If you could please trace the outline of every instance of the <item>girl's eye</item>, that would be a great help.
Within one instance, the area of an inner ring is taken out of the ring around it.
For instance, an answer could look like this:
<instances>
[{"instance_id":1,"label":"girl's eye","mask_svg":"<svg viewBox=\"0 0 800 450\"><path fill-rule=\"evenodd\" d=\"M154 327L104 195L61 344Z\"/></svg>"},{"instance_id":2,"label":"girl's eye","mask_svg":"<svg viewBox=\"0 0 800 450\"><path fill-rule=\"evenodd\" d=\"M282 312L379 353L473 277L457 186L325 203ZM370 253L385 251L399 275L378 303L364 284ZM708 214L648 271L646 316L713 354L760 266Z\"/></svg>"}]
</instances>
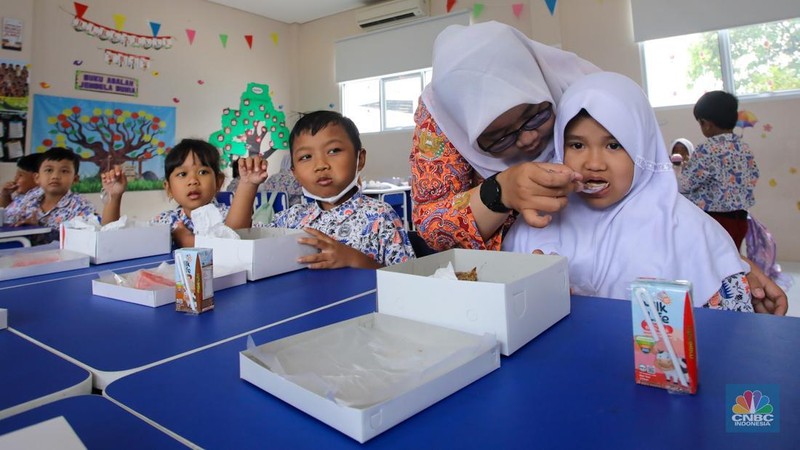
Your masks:
<instances>
[{"instance_id":1,"label":"girl's eye","mask_svg":"<svg viewBox=\"0 0 800 450\"><path fill-rule=\"evenodd\" d=\"M612 150L615 150L622 149L622 147L619 143L613 142L608 144L608 148Z\"/></svg>"},{"instance_id":2,"label":"girl's eye","mask_svg":"<svg viewBox=\"0 0 800 450\"><path fill-rule=\"evenodd\" d=\"M176 173L175 176L181 178L186 176L186 172L181 171Z\"/></svg>"},{"instance_id":3,"label":"girl's eye","mask_svg":"<svg viewBox=\"0 0 800 450\"><path fill-rule=\"evenodd\" d=\"M579 142L568 142L567 144L567 148L578 150L584 148L583 143Z\"/></svg>"},{"instance_id":4,"label":"girl's eye","mask_svg":"<svg viewBox=\"0 0 800 450\"><path fill-rule=\"evenodd\" d=\"M210 170L208 169L200 169L198 172L199 175L206 175L210 173Z\"/></svg>"}]
</instances>

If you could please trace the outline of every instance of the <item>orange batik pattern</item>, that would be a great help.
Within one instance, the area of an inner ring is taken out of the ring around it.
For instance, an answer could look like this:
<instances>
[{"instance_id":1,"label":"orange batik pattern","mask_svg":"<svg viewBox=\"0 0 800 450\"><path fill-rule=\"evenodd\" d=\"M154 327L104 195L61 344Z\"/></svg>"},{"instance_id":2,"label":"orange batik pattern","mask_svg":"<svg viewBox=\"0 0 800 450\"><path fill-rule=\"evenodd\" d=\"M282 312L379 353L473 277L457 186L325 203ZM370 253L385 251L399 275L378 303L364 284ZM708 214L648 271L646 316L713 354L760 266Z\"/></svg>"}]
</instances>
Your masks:
<instances>
[{"instance_id":1,"label":"orange batik pattern","mask_svg":"<svg viewBox=\"0 0 800 450\"><path fill-rule=\"evenodd\" d=\"M412 151L409 159L411 164L413 209L412 217L417 231L432 249L439 251L456 248L500 250L502 234L514 221L511 216L500 230L487 240L483 239L479 232L469 204L470 195L467 191L480 184L483 180L457 151L439 128L421 100L415 114L416 129L414 134Z\"/></svg>"}]
</instances>

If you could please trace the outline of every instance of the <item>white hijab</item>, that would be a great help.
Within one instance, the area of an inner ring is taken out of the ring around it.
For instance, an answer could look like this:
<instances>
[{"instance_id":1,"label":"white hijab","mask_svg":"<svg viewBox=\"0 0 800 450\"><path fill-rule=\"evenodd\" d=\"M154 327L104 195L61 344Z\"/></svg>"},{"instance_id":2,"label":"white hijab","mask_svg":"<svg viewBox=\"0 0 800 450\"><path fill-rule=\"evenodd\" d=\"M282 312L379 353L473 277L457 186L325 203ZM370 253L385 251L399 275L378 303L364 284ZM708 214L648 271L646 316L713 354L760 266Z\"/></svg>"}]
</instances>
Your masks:
<instances>
[{"instance_id":1,"label":"white hijab","mask_svg":"<svg viewBox=\"0 0 800 450\"><path fill-rule=\"evenodd\" d=\"M536 104L547 101L555 106L567 86L586 74L598 71L597 67L573 54L532 41L513 27L496 22L487 22L469 26L451 25L439 34L434 43L432 80L422 93L422 100L438 125L456 149L482 177L486 178L524 160L524 155L503 159L489 155L478 148L477 139L490 123L506 111L520 104ZM536 161L549 161L553 153L552 138L547 147L538 157Z\"/></svg>"},{"instance_id":2,"label":"white hijab","mask_svg":"<svg viewBox=\"0 0 800 450\"><path fill-rule=\"evenodd\" d=\"M555 252L569 258L570 283L575 293L615 298L629 298L629 283L638 277L653 277L674 280L690 280L693 285L695 306L702 306L718 291L724 278L750 269L742 260L728 233L713 219L680 194L655 114L640 87L627 77L613 73L605 72L587 76L572 85L562 98L555 126L556 162L563 162L564 130L567 124L583 108L613 135L631 156L635 165L631 188L623 199L605 210L592 209L573 193L567 207L544 229L531 228L522 220L517 220L503 241L503 249L527 253L539 248L546 253Z\"/></svg>"},{"instance_id":3,"label":"white hijab","mask_svg":"<svg viewBox=\"0 0 800 450\"><path fill-rule=\"evenodd\" d=\"M669 151L670 155L672 153L676 143L680 143L684 145L687 149L690 156L694 153L695 148L692 142L685 138L677 138L670 144Z\"/></svg>"}]
</instances>

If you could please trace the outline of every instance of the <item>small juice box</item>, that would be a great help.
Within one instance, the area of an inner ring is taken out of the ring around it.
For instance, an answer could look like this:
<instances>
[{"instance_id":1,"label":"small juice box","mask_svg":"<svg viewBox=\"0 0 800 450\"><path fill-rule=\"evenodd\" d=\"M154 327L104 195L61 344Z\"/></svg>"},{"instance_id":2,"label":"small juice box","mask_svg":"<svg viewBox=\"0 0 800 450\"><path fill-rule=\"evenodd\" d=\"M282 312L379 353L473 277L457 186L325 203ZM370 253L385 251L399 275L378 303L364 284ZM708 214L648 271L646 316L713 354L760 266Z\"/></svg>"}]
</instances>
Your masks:
<instances>
[{"instance_id":1,"label":"small juice box","mask_svg":"<svg viewBox=\"0 0 800 450\"><path fill-rule=\"evenodd\" d=\"M647 279L640 278L631 283L631 298L635 371L635 381L639 384L663 388L673 391L695 394L698 386L697 352L694 322L691 283L684 281L674 281Z\"/></svg>"},{"instance_id":2,"label":"small juice box","mask_svg":"<svg viewBox=\"0 0 800 450\"><path fill-rule=\"evenodd\" d=\"M176 311L198 314L214 308L213 287L213 256L212 249L206 248L183 248L174 251L176 278Z\"/></svg>"}]
</instances>

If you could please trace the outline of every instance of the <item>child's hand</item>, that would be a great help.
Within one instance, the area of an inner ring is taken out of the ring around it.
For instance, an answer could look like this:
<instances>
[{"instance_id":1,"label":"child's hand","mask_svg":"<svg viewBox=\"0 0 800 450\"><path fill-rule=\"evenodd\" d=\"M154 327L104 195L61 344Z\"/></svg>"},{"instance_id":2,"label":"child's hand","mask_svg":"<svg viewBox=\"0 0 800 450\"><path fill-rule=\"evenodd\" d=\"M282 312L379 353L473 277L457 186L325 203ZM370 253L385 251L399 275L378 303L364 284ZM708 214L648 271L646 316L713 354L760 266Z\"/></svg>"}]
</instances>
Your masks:
<instances>
[{"instance_id":1,"label":"child's hand","mask_svg":"<svg viewBox=\"0 0 800 450\"><path fill-rule=\"evenodd\" d=\"M122 171L121 167L118 165L114 165L112 169L103 173L101 177L103 189L112 197L119 197L124 193L127 187L127 178Z\"/></svg>"},{"instance_id":2,"label":"child's hand","mask_svg":"<svg viewBox=\"0 0 800 450\"><path fill-rule=\"evenodd\" d=\"M0 196L3 200L1 205L4 206L8 205L12 199L12 193L16 191L18 187L14 181L9 181L3 185L2 189L0 192Z\"/></svg>"},{"instance_id":3,"label":"child's hand","mask_svg":"<svg viewBox=\"0 0 800 450\"><path fill-rule=\"evenodd\" d=\"M257 186L262 183L267 179L267 173L268 163L259 155L246 158L240 158L238 161L240 184L247 183Z\"/></svg>"},{"instance_id":4,"label":"child's hand","mask_svg":"<svg viewBox=\"0 0 800 450\"><path fill-rule=\"evenodd\" d=\"M39 224L39 213L35 213L31 215L21 219L17 221L14 225L15 226L22 226L31 225L38 226Z\"/></svg>"},{"instance_id":5,"label":"child's hand","mask_svg":"<svg viewBox=\"0 0 800 450\"><path fill-rule=\"evenodd\" d=\"M298 262L302 264L307 264L310 269L329 269L346 267L369 268L377 268L382 267L375 260L357 250L354 249L333 239L320 231L308 227L303 230L313 237L302 237L298 239L299 243L312 246L318 248L320 253L299 257Z\"/></svg>"},{"instance_id":6,"label":"child's hand","mask_svg":"<svg viewBox=\"0 0 800 450\"><path fill-rule=\"evenodd\" d=\"M195 238L193 232L186 228L182 222L178 222L175 229L171 233L173 239L179 248L185 248L194 246Z\"/></svg>"}]
</instances>

